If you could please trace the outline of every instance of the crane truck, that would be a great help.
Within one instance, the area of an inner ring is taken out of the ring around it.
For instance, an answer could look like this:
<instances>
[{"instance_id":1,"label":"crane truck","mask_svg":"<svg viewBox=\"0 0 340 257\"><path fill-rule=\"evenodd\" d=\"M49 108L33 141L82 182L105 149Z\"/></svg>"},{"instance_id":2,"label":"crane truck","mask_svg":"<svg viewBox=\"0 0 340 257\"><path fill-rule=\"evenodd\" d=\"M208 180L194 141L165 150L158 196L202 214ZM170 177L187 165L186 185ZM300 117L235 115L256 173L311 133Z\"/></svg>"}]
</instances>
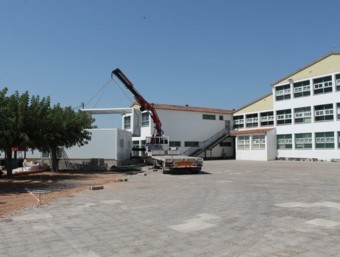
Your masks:
<instances>
[{"instance_id":1,"label":"crane truck","mask_svg":"<svg viewBox=\"0 0 340 257\"><path fill-rule=\"evenodd\" d=\"M179 150L176 148L169 148L169 136L164 136L164 132L162 129L162 125L161 121L153 104L149 103L136 89L133 84L119 68L116 69L111 72L111 78L113 79L114 74L133 95L135 100L140 106L140 111L148 111L152 120L154 124L154 130L151 137L146 137L146 155L156 166L161 167L163 173L166 173L174 171L188 170L194 173L198 173L201 171L203 164L203 158L190 156L181 155Z\"/></svg>"}]
</instances>

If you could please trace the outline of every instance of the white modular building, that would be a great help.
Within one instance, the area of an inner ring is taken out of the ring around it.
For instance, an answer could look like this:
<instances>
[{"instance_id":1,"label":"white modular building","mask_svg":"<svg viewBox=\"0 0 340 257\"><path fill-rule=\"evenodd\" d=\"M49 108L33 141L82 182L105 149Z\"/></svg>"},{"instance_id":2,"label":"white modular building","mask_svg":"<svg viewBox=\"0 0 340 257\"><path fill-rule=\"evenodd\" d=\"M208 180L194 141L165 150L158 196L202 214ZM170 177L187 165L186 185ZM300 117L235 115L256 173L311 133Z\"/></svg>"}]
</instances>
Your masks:
<instances>
[{"instance_id":1,"label":"white modular building","mask_svg":"<svg viewBox=\"0 0 340 257\"><path fill-rule=\"evenodd\" d=\"M97 169L95 168L105 169L118 164L118 165L130 159L132 146L132 135L140 135L140 126L138 117L142 116L141 115L139 110L134 108L98 108L94 109L83 109L82 111L86 112L90 115L123 115L128 113L134 118L131 124L130 131L119 128L100 128L88 129L91 133L91 140L86 144L82 146L75 146L68 148L61 149L59 155L60 163L61 165L70 163L74 166L78 166L83 169L89 168L90 169ZM30 159L41 159L49 160L49 155L42 153L37 150L32 151L27 151L25 154L25 158Z\"/></svg>"},{"instance_id":2,"label":"white modular building","mask_svg":"<svg viewBox=\"0 0 340 257\"><path fill-rule=\"evenodd\" d=\"M161 121L164 135L169 137L170 147L179 149L183 155L200 156L206 158L233 158L234 154L234 146L233 137L230 136L230 128L232 124L232 117L233 111L231 110L208 108L198 107L162 104L153 104ZM144 150L145 142L145 138L153 135L154 131L154 125L149 112L145 111L141 113L141 136L133 136L133 156L141 155L140 150ZM128 113L123 115L123 125L124 129L129 129L132 115Z\"/></svg>"},{"instance_id":3,"label":"white modular building","mask_svg":"<svg viewBox=\"0 0 340 257\"><path fill-rule=\"evenodd\" d=\"M86 112L90 115L123 115L128 113L133 118L130 124L130 131L118 128L100 128L88 129L91 133L91 140L85 146L74 146L70 148L64 149L68 159L72 162L79 162L83 163L94 162L99 159L101 163L97 162L97 163L108 167L119 164L130 159L131 155L132 141L132 135L140 135L140 126L138 117L140 117L140 110L133 108L98 108L94 109L83 109L82 111Z\"/></svg>"},{"instance_id":4,"label":"white modular building","mask_svg":"<svg viewBox=\"0 0 340 257\"><path fill-rule=\"evenodd\" d=\"M132 136L130 132L121 129L115 128L101 128L99 129L88 129L91 133L91 139L88 143L81 147L75 146L65 149L68 158L71 162L84 163L91 161L97 160L101 159L104 164L108 167L130 158L131 154L132 140Z\"/></svg>"},{"instance_id":5,"label":"white modular building","mask_svg":"<svg viewBox=\"0 0 340 257\"><path fill-rule=\"evenodd\" d=\"M236 136L236 159L249 160L271 160L276 159L321 160L331 161L340 159L340 53L330 53L322 58L275 82L272 86L272 93L242 108L234 113L234 129L231 133Z\"/></svg>"}]
</instances>

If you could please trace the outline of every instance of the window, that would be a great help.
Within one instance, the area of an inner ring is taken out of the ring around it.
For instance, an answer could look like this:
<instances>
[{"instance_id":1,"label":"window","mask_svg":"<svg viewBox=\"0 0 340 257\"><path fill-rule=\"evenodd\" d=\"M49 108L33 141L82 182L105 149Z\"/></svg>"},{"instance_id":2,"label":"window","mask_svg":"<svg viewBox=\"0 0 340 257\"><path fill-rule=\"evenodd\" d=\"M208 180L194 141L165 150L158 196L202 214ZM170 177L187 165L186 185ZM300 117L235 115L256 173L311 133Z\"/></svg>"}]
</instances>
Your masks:
<instances>
[{"instance_id":1,"label":"window","mask_svg":"<svg viewBox=\"0 0 340 257\"><path fill-rule=\"evenodd\" d=\"M131 116L125 116L124 119L124 129L131 129Z\"/></svg>"},{"instance_id":2,"label":"window","mask_svg":"<svg viewBox=\"0 0 340 257\"><path fill-rule=\"evenodd\" d=\"M148 127L149 125L150 116L148 112L144 112L143 114L142 112L142 127Z\"/></svg>"},{"instance_id":3,"label":"window","mask_svg":"<svg viewBox=\"0 0 340 257\"><path fill-rule=\"evenodd\" d=\"M224 120L224 116L223 115L219 115L219 120L223 121Z\"/></svg>"},{"instance_id":4,"label":"window","mask_svg":"<svg viewBox=\"0 0 340 257\"><path fill-rule=\"evenodd\" d=\"M325 76L327 77L318 78L313 80L314 94L319 94L328 92L332 92L332 76Z\"/></svg>"},{"instance_id":5,"label":"window","mask_svg":"<svg viewBox=\"0 0 340 257\"><path fill-rule=\"evenodd\" d=\"M238 149L241 150L246 150L250 149L250 136L239 136L237 141L238 145Z\"/></svg>"},{"instance_id":6,"label":"window","mask_svg":"<svg viewBox=\"0 0 340 257\"><path fill-rule=\"evenodd\" d=\"M197 141L185 141L185 147L198 147L199 146L199 142Z\"/></svg>"},{"instance_id":7,"label":"window","mask_svg":"<svg viewBox=\"0 0 340 257\"><path fill-rule=\"evenodd\" d=\"M317 149L334 148L335 144L334 139L334 132L319 132L315 133L315 148Z\"/></svg>"},{"instance_id":8,"label":"window","mask_svg":"<svg viewBox=\"0 0 340 257\"><path fill-rule=\"evenodd\" d=\"M281 110L276 112L276 115L277 125L291 124L292 122L292 120L291 109L286 109L288 110Z\"/></svg>"},{"instance_id":9,"label":"window","mask_svg":"<svg viewBox=\"0 0 340 257\"><path fill-rule=\"evenodd\" d=\"M216 120L216 115L207 114L203 114L202 117L203 119L208 120Z\"/></svg>"},{"instance_id":10,"label":"window","mask_svg":"<svg viewBox=\"0 0 340 257\"><path fill-rule=\"evenodd\" d=\"M271 110L271 112L265 112L260 114L260 125L262 126L266 126L273 125L274 123L274 114Z\"/></svg>"},{"instance_id":11,"label":"window","mask_svg":"<svg viewBox=\"0 0 340 257\"><path fill-rule=\"evenodd\" d=\"M295 108L294 111L294 122L297 123L310 123L311 121L311 107L303 107L299 108Z\"/></svg>"},{"instance_id":12,"label":"window","mask_svg":"<svg viewBox=\"0 0 340 257\"><path fill-rule=\"evenodd\" d=\"M221 147L232 147L232 143L230 142L222 142L218 145Z\"/></svg>"},{"instance_id":13,"label":"window","mask_svg":"<svg viewBox=\"0 0 340 257\"><path fill-rule=\"evenodd\" d=\"M266 142L265 137L265 135L253 135L252 138L252 149L255 150L261 150L265 149Z\"/></svg>"},{"instance_id":14,"label":"window","mask_svg":"<svg viewBox=\"0 0 340 257\"><path fill-rule=\"evenodd\" d=\"M312 94L310 92L310 81L308 80L306 81L294 83L293 88L294 97L310 96L308 95Z\"/></svg>"},{"instance_id":15,"label":"window","mask_svg":"<svg viewBox=\"0 0 340 257\"><path fill-rule=\"evenodd\" d=\"M340 74L336 74L335 76L335 80L336 90L339 91L340 91Z\"/></svg>"},{"instance_id":16,"label":"window","mask_svg":"<svg viewBox=\"0 0 340 257\"><path fill-rule=\"evenodd\" d=\"M312 133L301 133L299 134L295 134L295 148L298 149L311 149L312 147Z\"/></svg>"},{"instance_id":17,"label":"window","mask_svg":"<svg viewBox=\"0 0 340 257\"><path fill-rule=\"evenodd\" d=\"M291 93L290 84L286 84L288 85L279 86L275 88L275 96L277 101L281 100L290 99L291 97Z\"/></svg>"},{"instance_id":18,"label":"window","mask_svg":"<svg viewBox=\"0 0 340 257\"><path fill-rule=\"evenodd\" d=\"M290 134L284 134L282 135L277 135L277 143L278 149L292 149L292 135Z\"/></svg>"},{"instance_id":19,"label":"window","mask_svg":"<svg viewBox=\"0 0 340 257\"><path fill-rule=\"evenodd\" d=\"M246 126L247 128L252 127L257 127L258 125L258 115L257 113L255 114L247 114L246 117Z\"/></svg>"},{"instance_id":20,"label":"window","mask_svg":"<svg viewBox=\"0 0 340 257\"><path fill-rule=\"evenodd\" d=\"M338 148L340 148L340 132L337 133L338 137Z\"/></svg>"},{"instance_id":21,"label":"window","mask_svg":"<svg viewBox=\"0 0 340 257\"><path fill-rule=\"evenodd\" d=\"M332 120L334 119L333 114L333 104L328 104L324 105L319 105L314 107L315 115L315 121L323 121Z\"/></svg>"},{"instance_id":22,"label":"window","mask_svg":"<svg viewBox=\"0 0 340 257\"><path fill-rule=\"evenodd\" d=\"M169 143L169 147L181 147L181 141L170 141Z\"/></svg>"},{"instance_id":23,"label":"window","mask_svg":"<svg viewBox=\"0 0 340 257\"><path fill-rule=\"evenodd\" d=\"M136 140L132 141L132 146L133 156L138 156L139 154L139 150L143 149L143 146L140 146L140 141Z\"/></svg>"},{"instance_id":24,"label":"window","mask_svg":"<svg viewBox=\"0 0 340 257\"><path fill-rule=\"evenodd\" d=\"M243 115L239 116L235 116L233 117L234 123L234 129L243 128L244 128L244 119Z\"/></svg>"}]
</instances>

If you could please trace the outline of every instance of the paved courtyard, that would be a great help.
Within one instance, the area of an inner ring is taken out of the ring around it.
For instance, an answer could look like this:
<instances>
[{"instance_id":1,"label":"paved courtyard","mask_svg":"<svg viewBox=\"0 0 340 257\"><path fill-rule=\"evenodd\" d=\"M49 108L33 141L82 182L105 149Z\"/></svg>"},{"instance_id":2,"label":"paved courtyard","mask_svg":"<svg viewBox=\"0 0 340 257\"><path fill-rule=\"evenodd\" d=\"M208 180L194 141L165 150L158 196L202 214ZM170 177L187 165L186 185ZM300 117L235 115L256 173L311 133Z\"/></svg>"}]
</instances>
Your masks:
<instances>
[{"instance_id":1,"label":"paved courtyard","mask_svg":"<svg viewBox=\"0 0 340 257\"><path fill-rule=\"evenodd\" d=\"M126 256L158 257L163 256L193 257L232 256L250 257L255 256L290 256L320 257L340 256L340 163L286 162L282 161L262 162L225 161L205 161L203 173L196 175L164 175L159 172L148 171L147 175L139 174L129 177L127 182L106 184L103 190L85 191L76 195L58 200L49 205L27 209L15 215L5 218L0 218L0 256L32 256L36 257L75 256L83 257Z\"/></svg>"}]
</instances>

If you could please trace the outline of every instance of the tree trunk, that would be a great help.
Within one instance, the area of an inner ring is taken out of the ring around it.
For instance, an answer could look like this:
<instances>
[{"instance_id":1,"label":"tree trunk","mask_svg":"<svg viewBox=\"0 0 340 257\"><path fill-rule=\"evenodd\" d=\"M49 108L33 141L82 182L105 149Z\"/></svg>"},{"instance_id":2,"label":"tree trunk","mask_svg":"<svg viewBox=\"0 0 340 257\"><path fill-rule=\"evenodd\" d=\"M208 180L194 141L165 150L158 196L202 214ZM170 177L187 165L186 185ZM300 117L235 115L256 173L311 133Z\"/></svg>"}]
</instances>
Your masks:
<instances>
[{"instance_id":1,"label":"tree trunk","mask_svg":"<svg viewBox=\"0 0 340 257\"><path fill-rule=\"evenodd\" d=\"M6 166L7 176L8 178L12 178L13 177L12 170L12 150L10 149L9 148L6 152Z\"/></svg>"},{"instance_id":2,"label":"tree trunk","mask_svg":"<svg viewBox=\"0 0 340 257\"><path fill-rule=\"evenodd\" d=\"M59 166L59 161L57 157L57 154L58 148L52 148L51 151L51 171L54 172L58 172Z\"/></svg>"}]
</instances>

